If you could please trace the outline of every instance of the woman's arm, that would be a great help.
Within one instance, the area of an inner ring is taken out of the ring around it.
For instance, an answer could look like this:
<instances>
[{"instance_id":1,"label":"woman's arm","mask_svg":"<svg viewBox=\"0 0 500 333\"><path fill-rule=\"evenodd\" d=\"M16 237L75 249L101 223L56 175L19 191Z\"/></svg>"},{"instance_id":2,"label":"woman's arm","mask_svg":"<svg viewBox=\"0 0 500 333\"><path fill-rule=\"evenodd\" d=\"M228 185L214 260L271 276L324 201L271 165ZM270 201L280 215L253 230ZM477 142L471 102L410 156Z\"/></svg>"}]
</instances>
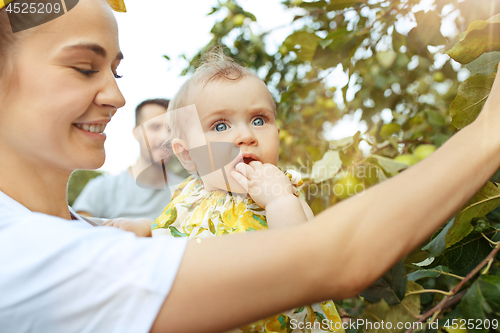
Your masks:
<instances>
[{"instance_id":1,"label":"woman's arm","mask_svg":"<svg viewBox=\"0 0 500 333\"><path fill-rule=\"evenodd\" d=\"M293 307L330 298L339 299L355 295L368 286L394 264L427 238L471 198L500 166L500 110L496 110L500 104L500 94L492 94L478 119L451 138L447 143L426 159L395 177L366 191L364 195L353 197L326 210L309 223L283 230L271 230L247 234L232 235L190 243L187 248L174 285L159 314L153 327L152 332L220 332ZM500 93L500 82L497 78L492 91Z\"/></svg>"}]
</instances>

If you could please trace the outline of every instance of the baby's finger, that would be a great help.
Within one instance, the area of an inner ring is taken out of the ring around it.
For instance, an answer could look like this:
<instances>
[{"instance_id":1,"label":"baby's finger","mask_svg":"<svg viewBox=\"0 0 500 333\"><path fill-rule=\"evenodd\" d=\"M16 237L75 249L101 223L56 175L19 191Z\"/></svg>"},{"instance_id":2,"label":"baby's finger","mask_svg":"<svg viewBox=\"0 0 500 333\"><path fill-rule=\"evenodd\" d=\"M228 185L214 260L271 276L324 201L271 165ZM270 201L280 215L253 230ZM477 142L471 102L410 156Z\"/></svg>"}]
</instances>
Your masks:
<instances>
[{"instance_id":1,"label":"baby's finger","mask_svg":"<svg viewBox=\"0 0 500 333\"><path fill-rule=\"evenodd\" d=\"M251 161L249 164L253 169L257 170L257 169L262 167L263 166L262 162L254 160L255 161Z\"/></svg>"},{"instance_id":2,"label":"baby's finger","mask_svg":"<svg viewBox=\"0 0 500 333\"><path fill-rule=\"evenodd\" d=\"M103 225L104 226L112 226L110 227L114 226L114 220L108 220L104 222Z\"/></svg>"},{"instance_id":3,"label":"baby's finger","mask_svg":"<svg viewBox=\"0 0 500 333\"><path fill-rule=\"evenodd\" d=\"M238 163L235 168L236 172L237 171L243 175L247 178L249 178L255 171L252 167L244 163Z\"/></svg>"},{"instance_id":4,"label":"baby's finger","mask_svg":"<svg viewBox=\"0 0 500 333\"><path fill-rule=\"evenodd\" d=\"M231 175L247 192L248 190L248 184L249 180L242 174L239 172L235 170L231 171Z\"/></svg>"}]
</instances>

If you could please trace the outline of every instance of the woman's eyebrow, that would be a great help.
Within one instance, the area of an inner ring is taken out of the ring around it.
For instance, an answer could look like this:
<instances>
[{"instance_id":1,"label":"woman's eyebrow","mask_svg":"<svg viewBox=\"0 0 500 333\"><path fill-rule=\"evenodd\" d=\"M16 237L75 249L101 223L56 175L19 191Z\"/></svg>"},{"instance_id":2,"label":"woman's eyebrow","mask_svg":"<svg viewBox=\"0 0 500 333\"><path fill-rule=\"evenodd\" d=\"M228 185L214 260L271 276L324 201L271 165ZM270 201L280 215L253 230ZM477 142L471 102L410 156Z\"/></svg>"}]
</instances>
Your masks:
<instances>
[{"instance_id":1,"label":"woman's eyebrow","mask_svg":"<svg viewBox=\"0 0 500 333\"><path fill-rule=\"evenodd\" d=\"M78 44L64 47L64 50L73 49L80 49L93 51L93 52L102 57L106 57L107 53L105 49L101 46L97 44L93 44L89 43L91 44ZM123 52L118 52L117 56L116 56L115 60L122 60L124 57L122 53Z\"/></svg>"}]
</instances>

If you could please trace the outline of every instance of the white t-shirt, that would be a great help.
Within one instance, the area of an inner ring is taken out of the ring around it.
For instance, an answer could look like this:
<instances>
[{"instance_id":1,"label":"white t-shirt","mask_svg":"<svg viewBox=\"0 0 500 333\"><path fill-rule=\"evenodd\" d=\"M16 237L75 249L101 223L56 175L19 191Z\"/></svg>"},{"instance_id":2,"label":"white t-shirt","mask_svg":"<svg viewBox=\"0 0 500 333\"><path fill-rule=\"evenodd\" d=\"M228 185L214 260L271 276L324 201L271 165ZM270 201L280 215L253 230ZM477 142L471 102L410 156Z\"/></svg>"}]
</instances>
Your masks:
<instances>
[{"instance_id":1,"label":"white t-shirt","mask_svg":"<svg viewBox=\"0 0 500 333\"><path fill-rule=\"evenodd\" d=\"M109 227L94 227L82 220L70 221L40 213L33 213L19 203L0 191L0 332L45 332L56 333L85 332L100 333L149 332L152 325L174 281L188 238L159 237L155 238L138 238L132 233Z\"/></svg>"}]
</instances>

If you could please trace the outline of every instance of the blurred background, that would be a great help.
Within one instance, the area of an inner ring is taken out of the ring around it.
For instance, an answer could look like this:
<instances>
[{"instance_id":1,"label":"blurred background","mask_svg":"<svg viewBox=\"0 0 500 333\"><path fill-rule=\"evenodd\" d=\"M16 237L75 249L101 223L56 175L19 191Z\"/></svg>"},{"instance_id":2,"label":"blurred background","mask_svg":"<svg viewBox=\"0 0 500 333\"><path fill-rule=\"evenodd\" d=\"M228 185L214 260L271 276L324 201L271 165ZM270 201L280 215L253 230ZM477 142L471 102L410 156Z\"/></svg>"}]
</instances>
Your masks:
<instances>
[{"instance_id":1,"label":"blurred background","mask_svg":"<svg viewBox=\"0 0 500 333\"><path fill-rule=\"evenodd\" d=\"M214 6L219 5L217 1L198 0L170 2L171 1L144 0L144 1L127 1L127 13L116 13L120 31L120 42L122 51L125 55L125 59L120 66L119 73L124 76L118 83L127 101L126 106L120 110L105 130L108 135L106 143L107 159L101 170L114 174L118 173L136 160L139 153L139 145L132 135L134 124L134 108L143 100L156 97L171 98L188 77L180 75L191 59L214 37L211 31L215 23L223 19L228 14L223 11L208 15ZM258 18L258 23L253 24L254 28L262 32L278 28L269 41L269 52L275 52L286 37L294 31L291 25L294 15L293 10L288 10L280 1L244 0L240 3ZM169 56L170 62L163 56Z\"/></svg>"},{"instance_id":2,"label":"blurred background","mask_svg":"<svg viewBox=\"0 0 500 333\"><path fill-rule=\"evenodd\" d=\"M347 0L306 2L299 0L243 0L215 1L199 0L171 2L146 0L127 3L128 13L116 13L120 31L121 48L125 56L118 72L125 77L117 81L128 103L117 114L107 128L106 161L100 172L117 174L135 162L139 153L139 146L132 134L134 126L134 108L143 100L156 97L171 98L193 70L200 53L217 44L225 45L229 54L256 71L269 86L279 106L279 124L282 128L280 159L283 166L300 168L315 183L333 178L335 174L319 176L312 174L312 163L319 161L330 148L337 148L336 140L352 137L359 131L354 143L349 140L339 144L352 147L349 154L340 154L345 167L353 166L372 153L389 158L412 151L420 142L440 146L454 131L448 109L457 92L458 84L469 76L470 72L444 53L475 19L488 19L498 8L498 0L482 0L479 6L476 1L442 0L367 1ZM382 169L382 176L362 180L363 186L375 183L394 172ZM318 211L340 199L333 196L329 202L316 203ZM343 168L336 159L337 170ZM375 161L377 169L381 164Z\"/></svg>"}]
</instances>

